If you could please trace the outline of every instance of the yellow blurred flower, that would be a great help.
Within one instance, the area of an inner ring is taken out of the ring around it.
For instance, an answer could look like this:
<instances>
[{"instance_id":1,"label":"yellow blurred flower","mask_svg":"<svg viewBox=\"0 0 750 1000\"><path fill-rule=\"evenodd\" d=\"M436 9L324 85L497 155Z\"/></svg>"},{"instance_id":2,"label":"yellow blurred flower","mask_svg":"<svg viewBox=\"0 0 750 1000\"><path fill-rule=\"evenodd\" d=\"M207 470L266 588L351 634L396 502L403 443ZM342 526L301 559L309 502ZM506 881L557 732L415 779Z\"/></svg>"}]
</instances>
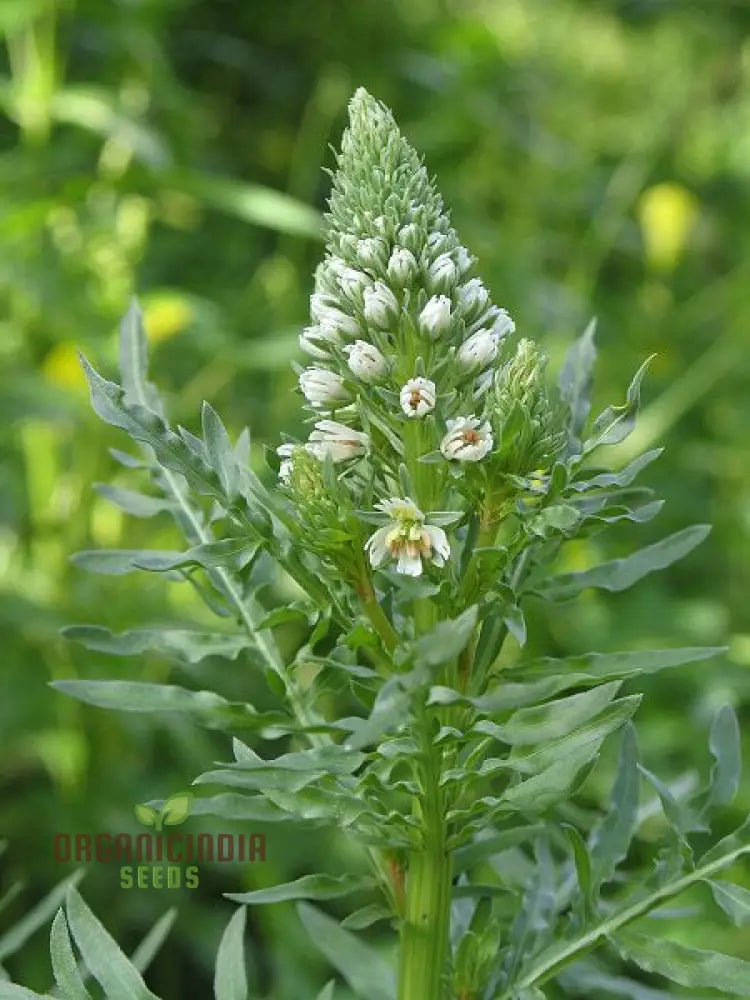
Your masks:
<instances>
[{"instance_id":1,"label":"yellow blurred flower","mask_svg":"<svg viewBox=\"0 0 750 1000\"><path fill-rule=\"evenodd\" d=\"M179 333L194 320L194 310L192 304L178 292L162 292L153 294L144 301L143 308L144 324L149 341L153 343L159 343L169 339Z\"/></svg>"},{"instance_id":2,"label":"yellow blurred flower","mask_svg":"<svg viewBox=\"0 0 750 1000\"><path fill-rule=\"evenodd\" d=\"M54 346L48 353L42 363L41 368L44 378L60 387L76 391L83 391L87 384L80 363L76 345L69 341L62 341Z\"/></svg>"},{"instance_id":3,"label":"yellow blurred flower","mask_svg":"<svg viewBox=\"0 0 750 1000\"><path fill-rule=\"evenodd\" d=\"M676 266L684 250L699 213L699 204L697 198L683 186L674 182L666 182L651 187L643 192L638 202L637 213L643 237L647 262L656 270L669 271Z\"/></svg>"}]
</instances>

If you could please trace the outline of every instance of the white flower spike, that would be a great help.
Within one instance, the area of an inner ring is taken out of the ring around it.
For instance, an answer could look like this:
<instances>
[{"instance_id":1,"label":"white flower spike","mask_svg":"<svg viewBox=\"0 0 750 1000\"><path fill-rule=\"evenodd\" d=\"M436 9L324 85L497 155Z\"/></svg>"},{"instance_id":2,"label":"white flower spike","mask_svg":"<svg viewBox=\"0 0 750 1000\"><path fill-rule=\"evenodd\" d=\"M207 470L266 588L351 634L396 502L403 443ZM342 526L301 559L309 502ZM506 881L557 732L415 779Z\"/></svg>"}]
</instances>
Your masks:
<instances>
[{"instance_id":1,"label":"white flower spike","mask_svg":"<svg viewBox=\"0 0 750 1000\"><path fill-rule=\"evenodd\" d=\"M405 414L409 417L423 417L434 409L436 398L436 387L434 382L422 377L416 377L409 380L400 390L400 404Z\"/></svg>"},{"instance_id":2,"label":"white flower spike","mask_svg":"<svg viewBox=\"0 0 750 1000\"><path fill-rule=\"evenodd\" d=\"M347 426L336 421L326 419L317 422L305 446L308 451L321 461L330 456L333 462L337 463L355 458L365 454L369 451L369 435L354 430Z\"/></svg>"},{"instance_id":3,"label":"white flower spike","mask_svg":"<svg viewBox=\"0 0 750 1000\"><path fill-rule=\"evenodd\" d=\"M398 499L394 498L374 505L391 518L390 522L372 533L365 546L371 565L377 568L385 559L390 558L396 561L396 572L413 577L420 576L423 571L423 560L431 561L438 567L442 566L450 554L450 547L445 533L441 528L425 523L425 516L410 498Z\"/></svg>"},{"instance_id":4,"label":"white flower spike","mask_svg":"<svg viewBox=\"0 0 750 1000\"><path fill-rule=\"evenodd\" d=\"M441 452L446 459L460 461L480 461L492 450L494 442L490 426L487 422L482 424L479 419L472 415L468 417L460 417L447 422L448 430L441 443L440 448Z\"/></svg>"}]
</instances>

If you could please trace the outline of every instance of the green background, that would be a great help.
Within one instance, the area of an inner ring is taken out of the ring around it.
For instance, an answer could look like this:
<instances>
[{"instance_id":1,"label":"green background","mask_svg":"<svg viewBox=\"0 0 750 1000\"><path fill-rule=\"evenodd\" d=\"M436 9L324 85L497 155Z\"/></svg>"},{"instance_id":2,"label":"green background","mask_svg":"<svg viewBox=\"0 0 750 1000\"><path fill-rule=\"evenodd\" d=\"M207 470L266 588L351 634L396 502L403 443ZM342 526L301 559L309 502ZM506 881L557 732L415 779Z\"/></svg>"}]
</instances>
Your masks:
<instances>
[{"instance_id":1,"label":"green background","mask_svg":"<svg viewBox=\"0 0 750 1000\"><path fill-rule=\"evenodd\" d=\"M71 552L96 546L177 546L168 518L142 521L123 515L96 493L91 484L123 476L107 452L125 441L91 414L76 357L78 347L109 376L115 373L117 322L134 292L140 297L152 346L154 378L166 394L173 420L195 428L202 398L212 401L234 433L249 424L259 471L265 445L302 428L291 368L321 246L318 226L349 95L360 84L387 103L436 178L458 231L497 301L512 313L520 333L541 340L556 368L571 341L595 314L600 352L594 405L619 401L642 358L656 352L637 432L611 456L614 464L654 444L667 449L645 478L668 503L656 522L569 546L568 568L585 567L603 552L614 557L698 520L715 524L710 538L683 563L620 596L586 593L573 607L529 608L532 650L550 655L667 645L726 644L726 656L647 679L638 728L646 766L673 780L688 782L708 768L707 733L716 707L729 702L750 719L750 461L750 34L750 3L652 0L393 0L245 2L238 0L2 0L0 10L0 478L0 834L9 841L0 861L0 892L21 879L24 887L0 917L2 932L68 871L52 859L53 832L137 831L133 805L187 788L195 775L228 755L226 739L173 720L119 715L83 707L50 690L49 680L77 676L172 680L251 700L264 686L241 660L185 666L151 656L127 661L90 653L59 638L64 624L92 621L118 630L152 622L207 620L193 593L158 576L92 577L69 563ZM197 891L121 890L116 867L91 866L82 893L127 951L169 905L179 905L178 921L148 980L165 999L209 995L214 951L233 906L220 893L284 881L318 868L336 873L363 867L362 857L340 835L271 829L264 867L203 866ZM287 903L250 911L248 962L255 995L286 1000L313 995L328 972ZM700 891L687 920L663 923L664 934L749 957L750 929L729 929ZM40 931L6 965L16 980L42 990L50 979L45 933ZM612 751L582 791L587 806L605 799ZM750 807L747 783L735 810L722 816L722 833L734 826Z\"/></svg>"}]
</instances>

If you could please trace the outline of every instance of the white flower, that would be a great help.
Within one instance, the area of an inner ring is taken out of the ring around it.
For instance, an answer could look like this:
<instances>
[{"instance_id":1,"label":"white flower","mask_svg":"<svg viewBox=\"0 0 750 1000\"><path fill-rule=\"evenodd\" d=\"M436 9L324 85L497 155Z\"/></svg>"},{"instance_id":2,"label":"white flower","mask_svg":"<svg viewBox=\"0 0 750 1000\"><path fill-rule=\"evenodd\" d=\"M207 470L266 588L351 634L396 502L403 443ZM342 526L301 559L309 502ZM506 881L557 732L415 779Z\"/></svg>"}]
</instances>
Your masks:
<instances>
[{"instance_id":1,"label":"white flower","mask_svg":"<svg viewBox=\"0 0 750 1000\"><path fill-rule=\"evenodd\" d=\"M369 449L369 438L366 434L358 432L347 426L335 421L326 419L317 422L305 446L308 451L322 461L329 455L334 463L345 461L367 453Z\"/></svg>"},{"instance_id":2,"label":"white flower","mask_svg":"<svg viewBox=\"0 0 750 1000\"><path fill-rule=\"evenodd\" d=\"M465 312L470 315L484 311L489 303L489 293L487 289L479 278L473 278L459 287L458 292L459 300L462 307Z\"/></svg>"},{"instance_id":3,"label":"white flower","mask_svg":"<svg viewBox=\"0 0 750 1000\"><path fill-rule=\"evenodd\" d=\"M391 518L390 522L373 533L366 543L365 548L372 566L377 568L388 556L396 561L396 572L410 576L420 576L423 570L423 559L434 562L440 568L451 553L445 532L441 528L426 524L424 515L412 500L407 498L384 501L374 505Z\"/></svg>"},{"instance_id":4,"label":"white flower","mask_svg":"<svg viewBox=\"0 0 750 1000\"><path fill-rule=\"evenodd\" d=\"M290 442L280 445L276 450L277 454L281 459L278 475L280 480L285 483L288 483L292 467L292 455L297 445Z\"/></svg>"},{"instance_id":5,"label":"white flower","mask_svg":"<svg viewBox=\"0 0 750 1000\"><path fill-rule=\"evenodd\" d=\"M462 245L457 248L455 255L455 261L458 272L462 275L470 269L475 259L468 252Z\"/></svg>"},{"instance_id":6,"label":"white flower","mask_svg":"<svg viewBox=\"0 0 750 1000\"><path fill-rule=\"evenodd\" d=\"M473 396L475 399L479 398L487 392L492 387L496 372L493 368L488 368L475 381Z\"/></svg>"},{"instance_id":7,"label":"white flower","mask_svg":"<svg viewBox=\"0 0 750 1000\"><path fill-rule=\"evenodd\" d=\"M359 331L359 325L356 319L338 308L334 299L330 296L316 292L311 297L311 315L319 326L329 331L331 335L355 336Z\"/></svg>"},{"instance_id":8,"label":"white flower","mask_svg":"<svg viewBox=\"0 0 750 1000\"><path fill-rule=\"evenodd\" d=\"M451 319L451 301L449 297L444 295L438 295L430 298L420 312L418 320L420 331L432 339L436 339L446 332L450 327Z\"/></svg>"},{"instance_id":9,"label":"white flower","mask_svg":"<svg viewBox=\"0 0 750 1000\"><path fill-rule=\"evenodd\" d=\"M428 282L431 288L437 291L449 291L455 284L458 277L458 272L456 266L448 253L442 253L437 256L428 269Z\"/></svg>"},{"instance_id":10,"label":"white flower","mask_svg":"<svg viewBox=\"0 0 750 1000\"><path fill-rule=\"evenodd\" d=\"M458 361L464 368L469 369L476 367L483 367L495 360L499 349L500 336L493 330L481 329L469 337L461 346L458 352Z\"/></svg>"},{"instance_id":11,"label":"white flower","mask_svg":"<svg viewBox=\"0 0 750 1000\"><path fill-rule=\"evenodd\" d=\"M345 346L343 350L348 356L348 365L354 375L366 382L374 381L386 375L389 369L389 365L387 360L377 347L363 340L356 340L353 344Z\"/></svg>"},{"instance_id":12,"label":"white flower","mask_svg":"<svg viewBox=\"0 0 750 1000\"><path fill-rule=\"evenodd\" d=\"M299 376L299 387L307 400L313 407L322 407L344 401L349 398L349 394L344 385L343 380L339 375L326 369L313 367L304 370Z\"/></svg>"},{"instance_id":13,"label":"white flower","mask_svg":"<svg viewBox=\"0 0 750 1000\"><path fill-rule=\"evenodd\" d=\"M400 390L400 403L405 414L410 417L421 417L434 409L436 396L436 387L434 382L422 377L416 377L409 380Z\"/></svg>"},{"instance_id":14,"label":"white flower","mask_svg":"<svg viewBox=\"0 0 750 1000\"><path fill-rule=\"evenodd\" d=\"M501 339L515 331L515 324L506 309L498 309L496 317L493 326L493 331Z\"/></svg>"},{"instance_id":15,"label":"white flower","mask_svg":"<svg viewBox=\"0 0 750 1000\"><path fill-rule=\"evenodd\" d=\"M359 261L363 266L372 267L384 267L387 259L387 244L382 238L378 237L364 238L357 241L356 250L357 257Z\"/></svg>"},{"instance_id":16,"label":"white flower","mask_svg":"<svg viewBox=\"0 0 750 1000\"><path fill-rule=\"evenodd\" d=\"M417 262L414 256L410 250L405 248L398 248L393 251L388 263L388 276L393 283L402 287L410 284L417 272Z\"/></svg>"},{"instance_id":17,"label":"white flower","mask_svg":"<svg viewBox=\"0 0 750 1000\"><path fill-rule=\"evenodd\" d=\"M460 417L447 422L448 431L441 442L440 449L445 458L450 460L467 461L481 461L493 447L493 438L489 423L480 424L480 420L472 415L468 417Z\"/></svg>"},{"instance_id":18,"label":"white flower","mask_svg":"<svg viewBox=\"0 0 750 1000\"><path fill-rule=\"evenodd\" d=\"M338 337L334 334L332 338L330 329L324 329L319 326L310 326L305 328L299 338L299 343L302 350L313 358L320 359L325 359L329 357L329 352L326 348L326 344L334 343L338 341Z\"/></svg>"},{"instance_id":19,"label":"white flower","mask_svg":"<svg viewBox=\"0 0 750 1000\"><path fill-rule=\"evenodd\" d=\"M382 282L378 281L370 288L364 290L364 315L368 321L384 329L390 325L398 313L398 303L391 289Z\"/></svg>"}]
</instances>

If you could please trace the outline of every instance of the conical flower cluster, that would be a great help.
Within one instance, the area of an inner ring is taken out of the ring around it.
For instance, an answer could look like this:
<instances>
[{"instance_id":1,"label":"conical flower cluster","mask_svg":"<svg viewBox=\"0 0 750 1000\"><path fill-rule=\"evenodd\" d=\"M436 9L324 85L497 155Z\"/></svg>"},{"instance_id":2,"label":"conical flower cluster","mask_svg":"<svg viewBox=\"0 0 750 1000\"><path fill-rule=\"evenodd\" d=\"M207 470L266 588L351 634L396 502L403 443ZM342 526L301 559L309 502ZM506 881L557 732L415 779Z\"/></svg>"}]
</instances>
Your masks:
<instances>
[{"instance_id":1,"label":"conical flower cluster","mask_svg":"<svg viewBox=\"0 0 750 1000\"><path fill-rule=\"evenodd\" d=\"M354 507L360 501L357 482L369 482L372 507L406 500L403 473L405 468L413 507L428 510L447 499L442 483L490 461L498 439L498 396L488 391L503 371L502 345L515 326L507 311L494 304L482 280L473 273L474 259L460 242L422 161L399 132L391 112L360 88L350 103L350 124L343 137L327 215L328 234L325 257L317 269L311 303L311 321L300 337L300 345L311 361L299 374L299 386L315 423L306 443L281 445L281 479L287 481L295 446L347 470ZM416 561L396 560L399 571L414 574ZM368 553L383 555L382 546L369 546ZM440 462L449 476L431 470Z\"/></svg>"}]
</instances>

